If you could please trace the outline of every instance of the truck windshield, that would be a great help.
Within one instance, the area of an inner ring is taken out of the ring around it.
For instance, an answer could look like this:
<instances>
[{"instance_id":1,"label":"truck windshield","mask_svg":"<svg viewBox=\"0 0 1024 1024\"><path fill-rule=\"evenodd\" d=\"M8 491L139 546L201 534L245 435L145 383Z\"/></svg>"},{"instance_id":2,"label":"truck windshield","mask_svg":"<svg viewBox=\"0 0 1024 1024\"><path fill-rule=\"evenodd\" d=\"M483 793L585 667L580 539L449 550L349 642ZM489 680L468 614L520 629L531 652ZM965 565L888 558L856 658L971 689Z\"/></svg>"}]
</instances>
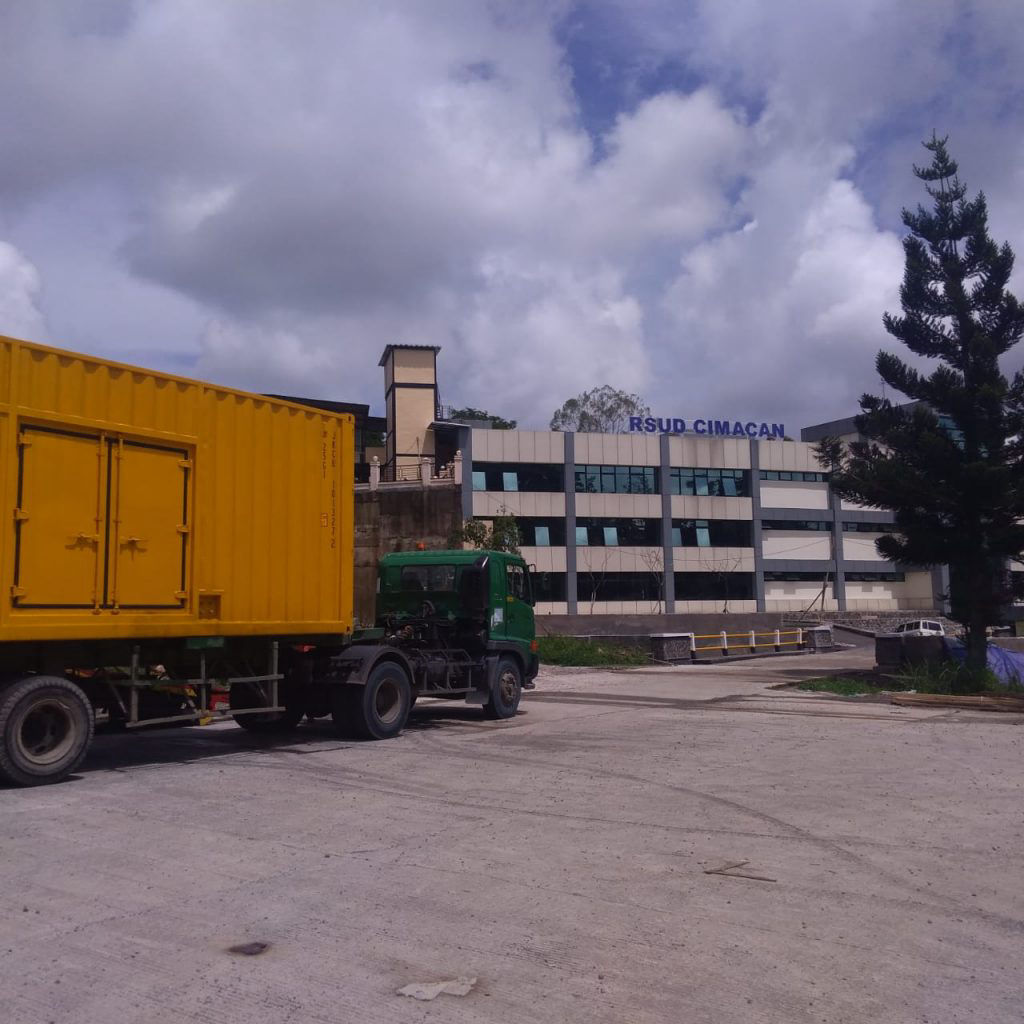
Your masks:
<instances>
[{"instance_id":1,"label":"truck windshield","mask_svg":"<svg viewBox=\"0 0 1024 1024\"><path fill-rule=\"evenodd\" d=\"M420 591L441 592L454 592L456 588L456 569L454 565L416 565L402 567L399 583L399 590L403 592L416 592Z\"/></svg>"}]
</instances>

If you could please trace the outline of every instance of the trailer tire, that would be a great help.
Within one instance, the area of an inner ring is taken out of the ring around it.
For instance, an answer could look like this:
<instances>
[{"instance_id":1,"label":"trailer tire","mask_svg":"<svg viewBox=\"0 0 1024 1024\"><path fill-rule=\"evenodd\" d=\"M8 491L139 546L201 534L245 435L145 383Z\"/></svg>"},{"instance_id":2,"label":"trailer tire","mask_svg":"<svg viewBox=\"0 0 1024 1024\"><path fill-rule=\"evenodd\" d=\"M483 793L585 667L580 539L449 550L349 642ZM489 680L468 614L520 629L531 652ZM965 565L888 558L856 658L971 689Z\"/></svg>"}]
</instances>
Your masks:
<instances>
[{"instance_id":1,"label":"trailer tire","mask_svg":"<svg viewBox=\"0 0 1024 1024\"><path fill-rule=\"evenodd\" d=\"M411 684L404 668L394 661L382 661L372 669L364 685L342 685L337 688L332 715L338 735L374 740L388 739L398 735L406 725L412 702Z\"/></svg>"},{"instance_id":2,"label":"trailer tire","mask_svg":"<svg viewBox=\"0 0 1024 1024\"><path fill-rule=\"evenodd\" d=\"M512 657L503 657L499 660L492 690L489 698L483 707L485 717L492 720L501 720L513 718L517 714L522 692L522 672L518 662Z\"/></svg>"},{"instance_id":3,"label":"trailer tire","mask_svg":"<svg viewBox=\"0 0 1024 1024\"><path fill-rule=\"evenodd\" d=\"M61 781L81 764L89 748L94 733L94 715L92 706L84 691L73 682L57 676L31 676L16 681L0 691L0 778L21 786L32 786Z\"/></svg>"},{"instance_id":4,"label":"trailer tire","mask_svg":"<svg viewBox=\"0 0 1024 1024\"><path fill-rule=\"evenodd\" d=\"M279 698L285 706L286 710L282 712L269 712L265 714L244 714L235 716L234 721L248 732L263 735L276 735L291 732L297 727L305 712L295 699L290 700L286 687L281 684ZM263 696L254 687L243 683L236 683L231 685L229 693L229 703L232 710L239 710L256 706L254 699Z\"/></svg>"}]
</instances>

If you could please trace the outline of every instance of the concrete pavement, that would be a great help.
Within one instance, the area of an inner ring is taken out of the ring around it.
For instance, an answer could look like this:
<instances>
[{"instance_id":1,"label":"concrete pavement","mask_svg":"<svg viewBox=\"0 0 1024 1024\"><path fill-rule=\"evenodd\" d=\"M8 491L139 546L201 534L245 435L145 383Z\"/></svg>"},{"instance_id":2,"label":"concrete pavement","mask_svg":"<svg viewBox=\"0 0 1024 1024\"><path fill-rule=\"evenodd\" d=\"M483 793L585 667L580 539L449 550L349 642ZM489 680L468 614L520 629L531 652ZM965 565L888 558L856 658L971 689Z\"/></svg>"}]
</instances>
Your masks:
<instances>
[{"instance_id":1,"label":"concrete pavement","mask_svg":"<svg viewBox=\"0 0 1024 1024\"><path fill-rule=\"evenodd\" d=\"M719 666L630 672L547 672L511 723L484 723L476 710L423 702L403 737L383 743L339 742L325 725L306 727L290 743L264 743L229 725L102 739L78 777L54 788L0 791L0 986L5 1024L129 1022L562 1022L972 1022L1017 1022L1024 1004L1024 873L1020 719L1010 716L902 709L770 690L797 675L859 667L865 655L850 653ZM462 978L466 983L427 1002L395 993ZM739 860L764 881L704 872ZM227 952L251 941L268 944L256 957Z\"/></svg>"}]
</instances>

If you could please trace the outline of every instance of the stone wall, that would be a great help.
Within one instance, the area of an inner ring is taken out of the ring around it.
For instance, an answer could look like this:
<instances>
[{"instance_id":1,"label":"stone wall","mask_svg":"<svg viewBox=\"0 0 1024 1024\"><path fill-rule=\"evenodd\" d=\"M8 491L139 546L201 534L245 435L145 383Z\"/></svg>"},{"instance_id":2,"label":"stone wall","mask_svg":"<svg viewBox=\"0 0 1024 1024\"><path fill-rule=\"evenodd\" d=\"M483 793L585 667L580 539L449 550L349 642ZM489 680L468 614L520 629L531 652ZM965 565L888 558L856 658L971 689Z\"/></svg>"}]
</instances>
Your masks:
<instances>
[{"instance_id":1,"label":"stone wall","mask_svg":"<svg viewBox=\"0 0 1024 1024\"><path fill-rule=\"evenodd\" d=\"M537 632L581 636L619 636L637 634L692 632L698 635L720 633L723 629L729 633L769 630L783 628L784 613L740 613L730 614L689 613L643 615L537 615Z\"/></svg>"},{"instance_id":2,"label":"stone wall","mask_svg":"<svg viewBox=\"0 0 1024 1024\"><path fill-rule=\"evenodd\" d=\"M462 522L460 486L453 482L433 480L427 485L420 482L382 484L374 490L364 486L355 488L355 614L357 623L368 625L373 623L377 563L381 555L395 551L414 550L421 544L427 549L442 549L447 547L452 530Z\"/></svg>"}]
</instances>

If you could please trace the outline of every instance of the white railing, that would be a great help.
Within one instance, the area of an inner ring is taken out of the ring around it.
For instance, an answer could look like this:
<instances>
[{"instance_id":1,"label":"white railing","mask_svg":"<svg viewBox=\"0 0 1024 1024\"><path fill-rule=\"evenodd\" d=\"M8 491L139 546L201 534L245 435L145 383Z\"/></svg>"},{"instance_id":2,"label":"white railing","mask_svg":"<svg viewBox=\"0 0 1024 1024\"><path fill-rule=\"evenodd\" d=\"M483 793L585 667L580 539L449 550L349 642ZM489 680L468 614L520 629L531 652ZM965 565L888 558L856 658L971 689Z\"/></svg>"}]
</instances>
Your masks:
<instances>
[{"instance_id":1,"label":"white railing","mask_svg":"<svg viewBox=\"0 0 1024 1024\"><path fill-rule=\"evenodd\" d=\"M376 490L382 485L397 483L420 483L423 487L435 482L448 482L461 485L463 458L461 451L457 451L452 461L441 465L435 473L435 460L425 456L417 464L388 467L386 475L378 457L371 460L368 486L370 490Z\"/></svg>"}]
</instances>

